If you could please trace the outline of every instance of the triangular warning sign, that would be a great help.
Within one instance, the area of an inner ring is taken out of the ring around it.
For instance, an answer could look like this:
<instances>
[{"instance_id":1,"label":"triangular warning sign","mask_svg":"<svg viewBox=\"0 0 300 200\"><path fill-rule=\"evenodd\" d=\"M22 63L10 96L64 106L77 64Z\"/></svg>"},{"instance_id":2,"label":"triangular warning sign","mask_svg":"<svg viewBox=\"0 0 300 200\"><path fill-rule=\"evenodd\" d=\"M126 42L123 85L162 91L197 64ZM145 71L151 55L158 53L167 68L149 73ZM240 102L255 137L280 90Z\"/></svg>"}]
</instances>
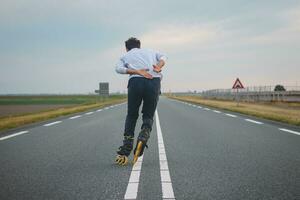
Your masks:
<instances>
[{"instance_id":1,"label":"triangular warning sign","mask_svg":"<svg viewBox=\"0 0 300 200\"><path fill-rule=\"evenodd\" d=\"M233 89L243 89L244 87L240 80L238 79L240 78L237 78L232 88Z\"/></svg>"}]
</instances>

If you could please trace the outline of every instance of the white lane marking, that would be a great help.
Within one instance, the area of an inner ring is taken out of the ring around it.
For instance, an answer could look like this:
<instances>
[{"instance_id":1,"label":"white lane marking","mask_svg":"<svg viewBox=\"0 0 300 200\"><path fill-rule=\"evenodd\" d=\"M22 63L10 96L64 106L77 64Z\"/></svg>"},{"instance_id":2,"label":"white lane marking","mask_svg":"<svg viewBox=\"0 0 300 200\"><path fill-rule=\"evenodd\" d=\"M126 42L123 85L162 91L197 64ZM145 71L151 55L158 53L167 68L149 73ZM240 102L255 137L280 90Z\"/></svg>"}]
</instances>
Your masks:
<instances>
[{"instance_id":1,"label":"white lane marking","mask_svg":"<svg viewBox=\"0 0 300 200\"><path fill-rule=\"evenodd\" d=\"M291 133L298 135L300 135L300 132L294 131L287 129L283 128L279 128L279 130Z\"/></svg>"},{"instance_id":2,"label":"white lane marking","mask_svg":"<svg viewBox=\"0 0 300 200\"><path fill-rule=\"evenodd\" d=\"M170 183L166 182L164 182L163 181L162 186L163 199L169 199L167 200L173 199L175 200L173 189L171 181Z\"/></svg>"},{"instance_id":3,"label":"white lane marking","mask_svg":"<svg viewBox=\"0 0 300 200\"><path fill-rule=\"evenodd\" d=\"M161 182L171 182L170 173L169 175L169 170L168 169L166 170L161 170L160 172L161 178Z\"/></svg>"},{"instance_id":4,"label":"white lane marking","mask_svg":"<svg viewBox=\"0 0 300 200\"><path fill-rule=\"evenodd\" d=\"M106 108L103 109L105 110L110 109L108 108L110 107L106 107Z\"/></svg>"},{"instance_id":5,"label":"white lane marking","mask_svg":"<svg viewBox=\"0 0 300 200\"><path fill-rule=\"evenodd\" d=\"M138 161L140 162L136 162L132 169L132 171L140 171L142 166L142 162Z\"/></svg>"},{"instance_id":6,"label":"white lane marking","mask_svg":"<svg viewBox=\"0 0 300 200\"><path fill-rule=\"evenodd\" d=\"M205 108L203 109L209 111L211 109L207 108Z\"/></svg>"},{"instance_id":7,"label":"white lane marking","mask_svg":"<svg viewBox=\"0 0 300 200\"><path fill-rule=\"evenodd\" d=\"M138 183L139 181L140 173L139 169L138 171L134 170L135 171L132 171L130 176L129 183Z\"/></svg>"},{"instance_id":8,"label":"white lane marking","mask_svg":"<svg viewBox=\"0 0 300 200\"><path fill-rule=\"evenodd\" d=\"M261 122L250 119L245 119L246 121L257 124L264 124Z\"/></svg>"},{"instance_id":9,"label":"white lane marking","mask_svg":"<svg viewBox=\"0 0 300 200\"><path fill-rule=\"evenodd\" d=\"M168 165L167 160L163 161L161 159L160 164L160 169L163 170L168 170Z\"/></svg>"},{"instance_id":10,"label":"white lane marking","mask_svg":"<svg viewBox=\"0 0 300 200\"><path fill-rule=\"evenodd\" d=\"M217 110L213 110L213 112L217 113L221 113L221 112Z\"/></svg>"},{"instance_id":11,"label":"white lane marking","mask_svg":"<svg viewBox=\"0 0 300 200\"><path fill-rule=\"evenodd\" d=\"M100 112L104 109L100 109L95 112Z\"/></svg>"},{"instance_id":12,"label":"white lane marking","mask_svg":"<svg viewBox=\"0 0 300 200\"><path fill-rule=\"evenodd\" d=\"M203 108L200 106L198 106L198 108Z\"/></svg>"},{"instance_id":13,"label":"white lane marking","mask_svg":"<svg viewBox=\"0 0 300 200\"><path fill-rule=\"evenodd\" d=\"M22 131L20 132L19 132L6 136L0 138L0 141L3 140L7 139L20 135L30 132L28 131Z\"/></svg>"},{"instance_id":14,"label":"white lane marking","mask_svg":"<svg viewBox=\"0 0 300 200\"><path fill-rule=\"evenodd\" d=\"M196 105L192 105L194 107L198 107Z\"/></svg>"},{"instance_id":15,"label":"white lane marking","mask_svg":"<svg viewBox=\"0 0 300 200\"><path fill-rule=\"evenodd\" d=\"M44 125L42 125L46 127L50 126L61 123L63 121L57 121L50 123Z\"/></svg>"},{"instance_id":16,"label":"white lane marking","mask_svg":"<svg viewBox=\"0 0 300 200\"><path fill-rule=\"evenodd\" d=\"M76 119L81 117L81 115L77 115L77 116L70 117L69 119Z\"/></svg>"},{"instance_id":17,"label":"white lane marking","mask_svg":"<svg viewBox=\"0 0 300 200\"><path fill-rule=\"evenodd\" d=\"M85 113L85 115L90 115L94 113L95 112L87 112L89 113Z\"/></svg>"},{"instance_id":18,"label":"white lane marking","mask_svg":"<svg viewBox=\"0 0 300 200\"><path fill-rule=\"evenodd\" d=\"M138 187L139 183L129 183L127 187L126 193L124 197L124 199L136 199L138 190Z\"/></svg>"},{"instance_id":19,"label":"white lane marking","mask_svg":"<svg viewBox=\"0 0 300 200\"><path fill-rule=\"evenodd\" d=\"M127 187L126 192L124 196L124 199L136 199L137 197L139 183L139 179L142 165L143 157L144 156L142 156L138 158L138 160L133 167L131 173Z\"/></svg>"},{"instance_id":20,"label":"white lane marking","mask_svg":"<svg viewBox=\"0 0 300 200\"><path fill-rule=\"evenodd\" d=\"M161 181L162 189L163 199L175 199L175 197L173 189L170 175L168 166L166 153L165 150L161 128L158 113L157 109L155 113L156 121L157 134L158 142L159 155L160 165L160 169Z\"/></svg>"},{"instance_id":21,"label":"white lane marking","mask_svg":"<svg viewBox=\"0 0 300 200\"><path fill-rule=\"evenodd\" d=\"M235 115L226 113L225 115L229 116L230 117L236 118L238 116Z\"/></svg>"}]
</instances>

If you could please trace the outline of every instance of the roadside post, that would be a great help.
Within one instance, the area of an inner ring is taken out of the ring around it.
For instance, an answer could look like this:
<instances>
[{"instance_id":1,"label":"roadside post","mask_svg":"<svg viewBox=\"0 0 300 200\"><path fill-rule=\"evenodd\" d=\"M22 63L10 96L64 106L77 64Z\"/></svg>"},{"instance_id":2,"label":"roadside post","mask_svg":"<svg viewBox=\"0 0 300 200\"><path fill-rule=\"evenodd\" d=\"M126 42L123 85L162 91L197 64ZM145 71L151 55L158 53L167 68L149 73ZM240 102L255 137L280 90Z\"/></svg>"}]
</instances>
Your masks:
<instances>
[{"instance_id":1,"label":"roadside post","mask_svg":"<svg viewBox=\"0 0 300 200\"><path fill-rule=\"evenodd\" d=\"M240 80L238 79L240 78L237 78L232 88L232 89L236 89L236 99L235 97L237 104L238 107L239 105L240 98L239 93L239 89L244 89L244 87Z\"/></svg>"}]
</instances>

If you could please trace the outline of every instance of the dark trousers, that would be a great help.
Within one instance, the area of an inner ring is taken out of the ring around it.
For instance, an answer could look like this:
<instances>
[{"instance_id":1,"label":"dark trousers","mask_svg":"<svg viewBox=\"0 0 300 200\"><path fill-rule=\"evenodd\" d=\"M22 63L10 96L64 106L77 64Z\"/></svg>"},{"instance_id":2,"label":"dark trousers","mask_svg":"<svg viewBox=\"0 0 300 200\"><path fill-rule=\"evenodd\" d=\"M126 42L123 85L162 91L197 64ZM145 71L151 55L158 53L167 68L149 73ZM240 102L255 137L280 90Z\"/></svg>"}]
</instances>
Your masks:
<instances>
[{"instance_id":1,"label":"dark trousers","mask_svg":"<svg viewBox=\"0 0 300 200\"><path fill-rule=\"evenodd\" d=\"M160 78L147 79L142 77L134 77L129 79L128 86L128 105L125 126L124 136L134 136L135 127L139 114L139 109L142 102L143 102L142 111L142 119L143 121L141 129L148 128L152 131L153 119L154 115L158 101L160 92Z\"/></svg>"}]
</instances>

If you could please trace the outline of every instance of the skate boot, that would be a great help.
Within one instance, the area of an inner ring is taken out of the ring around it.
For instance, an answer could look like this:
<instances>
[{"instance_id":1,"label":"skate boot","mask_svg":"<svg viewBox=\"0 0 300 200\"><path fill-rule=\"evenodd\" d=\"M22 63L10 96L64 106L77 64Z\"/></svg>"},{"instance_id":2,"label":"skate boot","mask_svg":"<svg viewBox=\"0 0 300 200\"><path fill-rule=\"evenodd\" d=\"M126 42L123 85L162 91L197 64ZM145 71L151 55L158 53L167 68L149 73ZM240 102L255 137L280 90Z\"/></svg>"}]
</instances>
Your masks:
<instances>
[{"instance_id":1,"label":"skate boot","mask_svg":"<svg viewBox=\"0 0 300 200\"><path fill-rule=\"evenodd\" d=\"M133 147L134 138L131 136L124 136L123 145L119 147L119 150L117 151L117 155L115 160L116 164L124 166L125 165L127 165L128 161L128 157L130 154Z\"/></svg>"},{"instance_id":2,"label":"skate boot","mask_svg":"<svg viewBox=\"0 0 300 200\"><path fill-rule=\"evenodd\" d=\"M144 148L147 147L148 149L147 142L150 136L150 129L148 128L143 128L139 134L137 141L136 146L134 150L134 155L133 164L135 164L138 158L139 157L143 155Z\"/></svg>"}]
</instances>

